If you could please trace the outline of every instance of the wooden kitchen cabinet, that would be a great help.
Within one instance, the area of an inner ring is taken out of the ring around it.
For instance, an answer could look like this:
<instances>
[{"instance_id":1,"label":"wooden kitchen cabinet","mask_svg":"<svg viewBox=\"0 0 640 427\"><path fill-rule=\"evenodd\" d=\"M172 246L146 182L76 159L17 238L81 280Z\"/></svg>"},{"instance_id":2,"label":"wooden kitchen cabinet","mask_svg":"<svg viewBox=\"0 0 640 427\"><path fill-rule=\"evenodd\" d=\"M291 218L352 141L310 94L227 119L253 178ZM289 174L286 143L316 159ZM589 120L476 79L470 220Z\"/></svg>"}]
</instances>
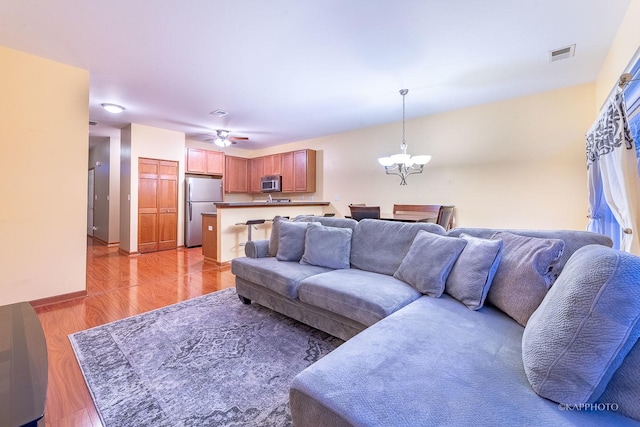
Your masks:
<instances>
[{"instance_id":1,"label":"wooden kitchen cabinet","mask_svg":"<svg viewBox=\"0 0 640 427\"><path fill-rule=\"evenodd\" d=\"M205 174L210 175L224 175L225 157L223 152L193 148L187 148L186 163L186 172L189 173Z\"/></svg>"},{"instance_id":2,"label":"wooden kitchen cabinet","mask_svg":"<svg viewBox=\"0 0 640 427\"><path fill-rule=\"evenodd\" d=\"M281 154L272 154L274 155L265 156L263 157L264 161L264 175L282 175Z\"/></svg>"},{"instance_id":3,"label":"wooden kitchen cabinet","mask_svg":"<svg viewBox=\"0 0 640 427\"><path fill-rule=\"evenodd\" d=\"M256 158L249 159L249 188L251 193L261 193L261 185L260 178L265 175L264 168L264 157L260 157Z\"/></svg>"},{"instance_id":4,"label":"wooden kitchen cabinet","mask_svg":"<svg viewBox=\"0 0 640 427\"><path fill-rule=\"evenodd\" d=\"M281 153L281 172L282 177L281 186L282 192L294 192L294 185L293 181L294 177L294 153L292 152Z\"/></svg>"},{"instance_id":5,"label":"wooden kitchen cabinet","mask_svg":"<svg viewBox=\"0 0 640 427\"><path fill-rule=\"evenodd\" d=\"M315 150L305 149L281 154L282 177L282 192L303 192L308 193L316 191L316 154Z\"/></svg>"},{"instance_id":6,"label":"wooden kitchen cabinet","mask_svg":"<svg viewBox=\"0 0 640 427\"><path fill-rule=\"evenodd\" d=\"M232 156L225 156L225 175L224 184L226 193L249 193L249 188L248 182L249 174L249 159Z\"/></svg>"},{"instance_id":7,"label":"wooden kitchen cabinet","mask_svg":"<svg viewBox=\"0 0 640 427\"><path fill-rule=\"evenodd\" d=\"M225 153L217 151L212 151L206 150L206 168L207 174L216 175L224 175L225 163Z\"/></svg>"}]
</instances>

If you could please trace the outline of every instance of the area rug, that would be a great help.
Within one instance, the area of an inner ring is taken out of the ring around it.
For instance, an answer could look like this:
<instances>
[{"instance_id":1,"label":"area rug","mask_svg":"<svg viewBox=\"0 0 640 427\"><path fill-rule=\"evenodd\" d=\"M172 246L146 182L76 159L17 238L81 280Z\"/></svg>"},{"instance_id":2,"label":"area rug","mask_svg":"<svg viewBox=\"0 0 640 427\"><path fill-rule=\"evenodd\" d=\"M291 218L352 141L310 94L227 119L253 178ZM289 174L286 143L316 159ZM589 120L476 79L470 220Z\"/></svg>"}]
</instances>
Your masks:
<instances>
[{"instance_id":1,"label":"area rug","mask_svg":"<svg viewBox=\"0 0 640 427\"><path fill-rule=\"evenodd\" d=\"M234 289L227 289L211 294L73 334L69 338L104 427L131 426L292 426L288 403L288 392L291 381L296 374L340 345L341 340L255 304L243 305L238 299Z\"/></svg>"}]
</instances>

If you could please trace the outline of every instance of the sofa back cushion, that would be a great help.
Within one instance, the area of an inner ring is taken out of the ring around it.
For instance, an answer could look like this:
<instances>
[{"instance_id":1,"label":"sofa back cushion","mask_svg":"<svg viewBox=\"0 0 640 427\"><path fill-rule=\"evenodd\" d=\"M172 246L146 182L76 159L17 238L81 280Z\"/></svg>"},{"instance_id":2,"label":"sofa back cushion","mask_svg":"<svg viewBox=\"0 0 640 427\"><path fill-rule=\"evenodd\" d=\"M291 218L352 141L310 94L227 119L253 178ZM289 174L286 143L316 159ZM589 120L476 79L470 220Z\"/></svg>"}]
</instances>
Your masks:
<instances>
[{"instance_id":1,"label":"sofa back cushion","mask_svg":"<svg viewBox=\"0 0 640 427\"><path fill-rule=\"evenodd\" d=\"M392 276L399 267L412 244L417 233L421 230L444 236L447 232L439 225L432 223L412 223L398 222L370 219L364 219L357 223L352 237L351 264L353 268Z\"/></svg>"},{"instance_id":2,"label":"sofa back cushion","mask_svg":"<svg viewBox=\"0 0 640 427\"><path fill-rule=\"evenodd\" d=\"M638 340L611 379L604 392L598 401L600 403L616 403L618 407L617 411L640 422L640 340Z\"/></svg>"},{"instance_id":3,"label":"sofa back cushion","mask_svg":"<svg viewBox=\"0 0 640 427\"><path fill-rule=\"evenodd\" d=\"M536 393L556 402L574 404L595 402L602 394L610 380L640 336L640 285L637 279L640 275L640 257L598 245L590 245L577 250L567 263L565 269L533 315L525 328L522 340L523 363L528 380Z\"/></svg>"},{"instance_id":4,"label":"sofa back cushion","mask_svg":"<svg viewBox=\"0 0 640 427\"><path fill-rule=\"evenodd\" d=\"M563 253L554 266L554 279L560 274L567 261L576 250L586 245L597 244L612 247L612 242L609 237L599 234L585 231L569 230L531 230L483 228L456 228L449 231L447 235L458 237L463 233L481 238L490 239L496 232L505 231L524 236L549 239L559 239L563 240L565 244Z\"/></svg>"}]
</instances>

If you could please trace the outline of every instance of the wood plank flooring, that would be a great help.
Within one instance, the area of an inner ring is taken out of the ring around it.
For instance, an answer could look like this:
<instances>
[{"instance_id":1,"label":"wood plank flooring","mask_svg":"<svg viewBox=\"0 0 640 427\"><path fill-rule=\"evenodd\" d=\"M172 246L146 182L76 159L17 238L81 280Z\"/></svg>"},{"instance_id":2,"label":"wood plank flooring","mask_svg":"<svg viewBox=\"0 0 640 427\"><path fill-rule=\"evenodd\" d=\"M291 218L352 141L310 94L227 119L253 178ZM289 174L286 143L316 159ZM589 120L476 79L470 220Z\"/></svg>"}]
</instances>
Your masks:
<instances>
[{"instance_id":1,"label":"wood plank flooring","mask_svg":"<svg viewBox=\"0 0 640 427\"><path fill-rule=\"evenodd\" d=\"M109 248L88 238L87 249L87 296L76 300L48 305L36 309L46 335L49 361L49 379L45 413L45 427L69 426L94 427L102 426L68 339L69 334L220 290L234 285L234 277L228 268L221 269L212 264L204 263L201 248L181 249L149 253L131 257L119 254L117 248Z\"/></svg>"}]
</instances>

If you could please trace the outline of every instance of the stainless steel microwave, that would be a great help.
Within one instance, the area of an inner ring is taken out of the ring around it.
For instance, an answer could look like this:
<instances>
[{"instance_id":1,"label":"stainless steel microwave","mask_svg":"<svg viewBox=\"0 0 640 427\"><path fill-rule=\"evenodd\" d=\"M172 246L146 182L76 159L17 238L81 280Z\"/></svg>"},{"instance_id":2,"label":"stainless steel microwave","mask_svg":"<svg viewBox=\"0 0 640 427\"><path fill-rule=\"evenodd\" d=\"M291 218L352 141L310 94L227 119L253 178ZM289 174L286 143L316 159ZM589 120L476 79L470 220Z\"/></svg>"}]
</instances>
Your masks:
<instances>
[{"instance_id":1,"label":"stainless steel microwave","mask_svg":"<svg viewBox=\"0 0 640 427\"><path fill-rule=\"evenodd\" d=\"M281 192L281 183L282 179L280 175L272 175L270 176L265 176L261 177L261 192L265 193L274 192Z\"/></svg>"}]
</instances>

